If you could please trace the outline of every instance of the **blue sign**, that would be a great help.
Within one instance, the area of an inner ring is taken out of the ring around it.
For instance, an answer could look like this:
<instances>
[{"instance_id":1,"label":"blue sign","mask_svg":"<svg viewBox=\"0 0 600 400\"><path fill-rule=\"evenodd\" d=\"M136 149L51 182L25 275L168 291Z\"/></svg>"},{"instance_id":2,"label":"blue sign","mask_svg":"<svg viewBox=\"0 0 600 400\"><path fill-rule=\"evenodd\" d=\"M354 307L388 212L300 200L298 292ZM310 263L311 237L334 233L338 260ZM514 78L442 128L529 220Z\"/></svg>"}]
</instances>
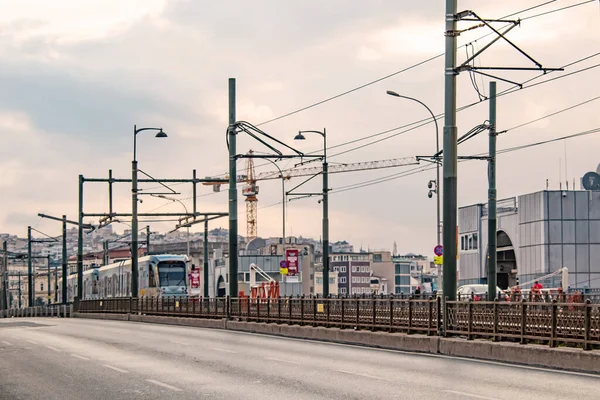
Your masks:
<instances>
[{"instance_id":1,"label":"blue sign","mask_svg":"<svg viewBox=\"0 0 600 400\"><path fill-rule=\"evenodd\" d=\"M288 262L286 260L282 260L280 263L280 268L288 268Z\"/></svg>"},{"instance_id":2,"label":"blue sign","mask_svg":"<svg viewBox=\"0 0 600 400\"><path fill-rule=\"evenodd\" d=\"M434 254L437 256L442 256L444 252L443 250L443 246L441 245L437 245L434 249Z\"/></svg>"}]
</instances>

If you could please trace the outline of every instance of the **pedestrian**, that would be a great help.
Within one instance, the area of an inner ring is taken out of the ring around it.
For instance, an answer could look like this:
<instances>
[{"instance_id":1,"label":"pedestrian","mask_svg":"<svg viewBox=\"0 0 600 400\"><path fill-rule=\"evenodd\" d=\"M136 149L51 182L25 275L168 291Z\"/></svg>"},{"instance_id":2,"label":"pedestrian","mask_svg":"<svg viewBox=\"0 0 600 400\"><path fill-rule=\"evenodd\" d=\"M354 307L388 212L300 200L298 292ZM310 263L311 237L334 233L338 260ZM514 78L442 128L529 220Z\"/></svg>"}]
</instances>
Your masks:
<instances>
[{"instance_id":1,"label":"pedestrian","mask_svg":"<svg viewBox=\"0 0 600 400\"><path fill-rule=\"evenodd\" d=\"M419 295L421 294L421 290L420 286L418 286L415 291L415 295Z\"/></svg>"}]
</instances>

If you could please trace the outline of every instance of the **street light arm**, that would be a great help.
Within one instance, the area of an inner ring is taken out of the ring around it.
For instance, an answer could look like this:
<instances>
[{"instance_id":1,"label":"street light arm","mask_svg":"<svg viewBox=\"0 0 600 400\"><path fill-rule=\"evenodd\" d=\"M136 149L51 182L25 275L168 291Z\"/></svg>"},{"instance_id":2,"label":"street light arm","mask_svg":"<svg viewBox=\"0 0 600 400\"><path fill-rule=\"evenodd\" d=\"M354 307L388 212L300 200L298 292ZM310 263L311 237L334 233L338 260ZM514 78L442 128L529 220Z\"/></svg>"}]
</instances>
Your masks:
<instances>
[{"instance_id":1,"label":"street light arm","mask_svg":"<svg viewBox=\"0 0 600 400\"><path fill-rule=\"evenodd\" d=\"M150 130L158 131L162 131L162 128L143 128L137 129L137 127L134 131L134 134L138 135L137 134L143 131Z\"/></svg>"}]
</instances>

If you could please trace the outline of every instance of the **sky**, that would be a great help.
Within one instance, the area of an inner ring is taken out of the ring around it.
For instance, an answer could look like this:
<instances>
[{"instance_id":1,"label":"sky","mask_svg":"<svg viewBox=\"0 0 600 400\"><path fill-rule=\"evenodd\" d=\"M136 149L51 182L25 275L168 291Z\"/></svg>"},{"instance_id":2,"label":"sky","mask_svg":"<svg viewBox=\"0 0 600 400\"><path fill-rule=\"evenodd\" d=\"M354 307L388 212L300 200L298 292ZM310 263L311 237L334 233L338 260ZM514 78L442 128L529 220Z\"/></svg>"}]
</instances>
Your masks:
<instances>
[{"instance_id":1,"label":"sky","mask_svg":"<svg viewBox=\"0 0 600 400\"><path fill-rule=\"evenodd\" d=\"M90 178L131 177L133 127L163 127L169 138L157 140L149 131L138 134L137 155L140 169L156 178L191 178L194 168L199 177L223 176L229 167L225 134L228 122L228 78L237 79L237 120L246 121L303 152L322 151L322 140L315 134L300 142L292 140L299 130L326 130L330 167L345 163L431 155L436 147L433 123L405 132L396 128L426 119L429 114L419 103L386 95L387 89L421 100L438 116L444 109L444 1L403 1L231 0L218 2L201 0L0 0L0 231L25 236L28 224L50 235L60 235L60 223L38 218L38 212L78 219L78 175ZM535 71L487 71L509 81L539 83L497 98L498 131L508 130L497 138L499 150L600 128L599 99L547 118L542 117L598 97L599 68L575 72L600 63L600 7L597 1L528 19L532 16L583 2L579 1L506 0L502 2L459 1L458 10L471 10L483 18L496 19L545 3L549 3L510 17L523 19L507 38L545 67L561 67L594 55L590 58L542 77ZM400 252L431 254L436 243L436 200L428 198L427 182L436 175L425 161L418 165L330 175L330 240L348 240L358 249L391 250L395 241ZM497 165L498 199L502 199L562 185L571 185L599 165L597 133L499 155ZM281 181L259 181L258 235L264 237L282 235ZM287 202L286 234L320 238L322 207L315 197ZM475 104L457 115L459 136L488 119L489 102L481 101L468 72L458 75L457 105ZM459 206L487 201L487 167L485 161L459 162L458 190ZM475 66L533 67L533 63L502 39L475 59ZM144 195L138 212L179 212L192 207L192 186L184 184L172 186L179 202ZM83 208L86 213L108 213L108 184L86 183ZM493 39L488 27L465 31L459 38L458 62ZM227 212L227 185L217 194L208 186L198 187L199 212ZM114 211L127 213L132 210L129 184L114 184ZM459 155L487 153L488 135L484 132L459 147ZM238 135L238 153L269 151L247 135ZM372 84L272 122L263 123L377 80ZM239 194L239 233L246 232L246 205ZM491 78L474 75L480 93L486 96ZM175 222L150 222L153 232L173 230ZM256 173L274 170L273 166L257 159ZM315 178L302 191L320 191L321 183ZM515 86L496 79L499 93ZM159 192L154 184L144 184L141 193ZM293 167L298 161L279 161L280 168ZM210 227L228 227L227 220L217 220ZM246 160L238 161L238 173L245 173ZM286 182L287 190L302 182L298 179ZM472 22L460 22L461 30L474 26ZM129 227L123 223L113 225L118 232ZM438 119L441 147L443 118Z\"/></svg>"}]
</instances>

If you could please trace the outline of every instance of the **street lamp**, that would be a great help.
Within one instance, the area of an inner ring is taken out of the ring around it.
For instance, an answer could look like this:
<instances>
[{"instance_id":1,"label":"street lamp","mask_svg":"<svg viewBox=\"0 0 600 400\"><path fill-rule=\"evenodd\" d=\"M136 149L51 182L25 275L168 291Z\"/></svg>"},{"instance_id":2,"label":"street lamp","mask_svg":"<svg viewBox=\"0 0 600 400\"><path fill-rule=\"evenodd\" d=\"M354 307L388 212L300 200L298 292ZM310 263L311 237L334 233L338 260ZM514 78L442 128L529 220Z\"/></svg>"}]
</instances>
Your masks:
<instances>
[{"instance_id":1,"label":"street lamp","mask_svg":"<svg viewBox=\"0 0 600 400\"><path fill-rule=\"evenodd\" d=\"M437 245L441 244L440 223L440 171L439 162L435 159L436 165L436 180L428 182L428 188L431 189L428 194L428 197L431 198L434 192L436 194L437 206L437 226L436 230L437 240ZM428 106L419 100L418 99L402 95L399 94L393 91L388 90L386 93L389 95L414 101L420 104L426 108L431 115L435 124L436 132L436 155L439 155L439 129L436 117ZM434 182L436 187L432 189Z\"/></svg>"},{"instance_id":2,"label":"street lamp","mask_svg":"<svg viewBox=\"0 0 600 400\"><path fill-rule=\"evenodd\" d=\"M159 132L154 136L157 138L166 138L167 136L165 132L163 132L162 128L143 128L137 129L136 125L134 125L134 139L132 169L132 227L131 262L132 271L131 288L131 295L137 298L138 292L138 214L137 210L138 192L137 172L138 172L136 155L137 139L137 134L143 131L151 130Z\"/></svg>"},{"instance_id":3,"label":"street lamp","mask_svg":"<svg viewBox=\"0 0 600 400\"><path fill-rule=\"evenodd\" d=\"M285 181L283 173L280 167L273 161L267 158L265 160L269 161L271 163L279 170L282 184L282 242L284 246L285 244L285 202L286 204L285 195Z\"/></svg>"},{"instance_id":4,"label":"street lamp","mask_svg":"<svg viewBox=\"0 0 600 400\"><path fill-rule=\"evenodd\" d=\"M323 138L323 184L322 192L323 200L323 218L322 222L323 238L323 297L329 297L329 231L328 208L328 167L326 155L327 146L326 141L326 131L324 127L323 132L312 130L299 131L299 133L295 136L294 140L304 140L306 139L303 133L315 133L321 135Z\"/></svg>"},{"instance_id":5,"label":"street lamp","mask_svg":"<svg viewBox=\"0 0 600 400\"><path fill-rule=\"evenodd\" d=\"M161 198L172 201L173 202L179 202L184 208L187 215L190 215L186 206L181 200L165 196L166 195L156 194L158 195L153 195L153 196ZM188 260L190 257L190 225L187 225L187 254Z\"/></svg>"}]
</instances>

